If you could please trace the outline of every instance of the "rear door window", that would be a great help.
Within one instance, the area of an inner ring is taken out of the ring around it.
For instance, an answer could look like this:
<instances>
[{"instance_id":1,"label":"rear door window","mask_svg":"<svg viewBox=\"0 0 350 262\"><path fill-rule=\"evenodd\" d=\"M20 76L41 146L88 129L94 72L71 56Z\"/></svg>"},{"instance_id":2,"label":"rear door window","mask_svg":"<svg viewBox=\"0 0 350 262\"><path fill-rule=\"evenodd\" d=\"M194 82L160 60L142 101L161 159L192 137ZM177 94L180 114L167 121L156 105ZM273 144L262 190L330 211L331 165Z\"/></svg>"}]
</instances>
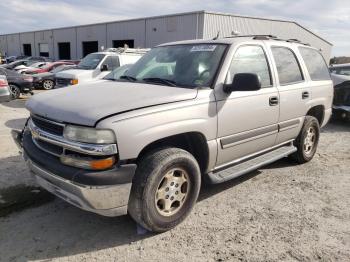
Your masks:
<instances>
[{"instance_id":1,"label":"rear door window","mask_svg":"<svg viewBox=\"0 0 350 262\"><path fill-rule=\"evenodd\" d=\"M286 47L277 47L275 46L271 48L272 52L276 65L279 78L279 81L280 85L285 85L294 84L303 81L304 79L299 63L293 51L290 49Z\"/></svg>"},{"instance_id":2,"label":"rear door window","mask_svg":"<svg viewBox=\"0 0 350 262\"><path fill-rule=\"evenodd\" d=\"M309 48L303 47L299 47L299 50L308 70L311 80L316 81L325 80L329 80L330 76L328 68L321 54L316 50ZM349 70L348 73L349 75Z\"/></svg>"}]
</instances>

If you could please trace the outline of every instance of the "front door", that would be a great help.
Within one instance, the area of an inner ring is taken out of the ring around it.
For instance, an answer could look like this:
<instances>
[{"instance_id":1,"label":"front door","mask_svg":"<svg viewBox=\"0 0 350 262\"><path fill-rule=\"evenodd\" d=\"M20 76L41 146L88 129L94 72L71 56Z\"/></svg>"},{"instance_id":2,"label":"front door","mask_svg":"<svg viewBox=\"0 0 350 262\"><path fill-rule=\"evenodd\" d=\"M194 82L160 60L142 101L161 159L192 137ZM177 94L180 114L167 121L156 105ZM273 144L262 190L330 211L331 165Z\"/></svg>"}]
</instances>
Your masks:
<instances>
[{"instance_id":1,"label":"front door","mask_svg":"<svg viewBox=\"0 0 350 262\"><path fill-rule=\"evenodd\" d=\"M222 91L218 90L216 95L217 99L218 129L218 148L217 167L219 167L241 158L268 148L274 146L278 130L279 106L279 96L278 91L274 83L264 45L253 44L239 46L233 56L227 77L227 82L232 83L233 78L236 73L254 73L258 75L261 82L262 88L257 91L235 91L230 94L222 95Z\"/></svg>"}]
</instances>

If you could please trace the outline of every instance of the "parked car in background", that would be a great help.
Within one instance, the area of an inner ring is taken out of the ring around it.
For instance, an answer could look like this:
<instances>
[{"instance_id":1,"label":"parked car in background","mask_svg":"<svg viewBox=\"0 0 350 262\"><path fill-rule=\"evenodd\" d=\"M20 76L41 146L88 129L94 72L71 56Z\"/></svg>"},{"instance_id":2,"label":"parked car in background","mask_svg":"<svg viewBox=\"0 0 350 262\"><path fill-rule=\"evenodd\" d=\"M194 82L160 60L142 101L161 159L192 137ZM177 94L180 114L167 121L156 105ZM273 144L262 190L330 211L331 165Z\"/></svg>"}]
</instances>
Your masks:
<instances>
[{"instance_id":1,"label":"parked car in background","mask_svg":"<svg viewBox=\"0 0 350 262\"><path fill-rule=\"evenodd\" d=\"M46 57L40 57L42 56L37 57L32 56L27 58L29 59L27 60L30 60L44 62L52 62L54 61L50 58Z\"/></svg>"},{"instance_id":2,"label":"parked car in background","mask_svg":"<svg viewBox=\"0 0 350 262\"><path fill-rule=\"evenodd\" d=\"M9 87L6 76L0 74L0 102L7 102L11 100L12 100L12 98Z\"/></svg>"},{"instance_id":3,"label":"parked car in background","mask_svg":"<svg viewBox=\"0 0 350 262\"><path fill-rule=\"evenodd\" d=\"M30 75L41 73L50 72L56 68L61 66L64 65L76 65L73 63L69 62L57 61L59 62L54 62L47 64L46 65L39 68L35 68L29 69L24 73L28 74L32 74Z\"/></svg>"},{"instance_id":4,"label":"parked car in background","mask_svg":"<svg viewBox=\"0 0 350 262\"><path fill-rule=\"evenodd\" d=\"M51 62L42 62L32 61L35 63L33 63L28 66L23 65L17 66L14 70L21 74L23 74L27 72L29 70L39 69L46 66L51 64Z\"/></svg>"},{"instance_id":5,"label":"parked car in background","mask_svg":"<svg viewBox=\"0 0 350 262\"><path fill-rule=\"evenodd\" d=\"M33 82L34 88L42 88L46 90L49 90L54 88L56 83L55 74L59 72L71 69L76 68L76 66L74 63L73 65L69 64L64 64L57 67L49 72L41 73L33 75Z\"/></svg>"},{"instance_id":6,"label":"parked car in background","mask_svg":"<svg viewBox=\"0 0 350 262\"><path fill-rule=\"evenodd\" d=\"M11 94L14 100L20 97L20 94L23 94L32 93L33 85L33 80L32 76L20 74L12 70L9 70L4 68L0 68L0 75L6 76L9 86Z\"/></svg>"},{"instance_id":7,"label":"parked car in background","mask_svg":"<svg viewBox=\"0 0 350 262\"><path fill-rule=\"evenodd\" d=\"M17 67L22 65L27 66L31 65L31 64L35 63L35 61L23 60L17 60L8 64L0 65L0 68L5 68L11 70L12 70Z\"/></svg>"},{"instance_id":8,"label":"parked car in background","mask_svg":"<svg viewBox=\"0 0 350 262\"><path fill-rule=\"evenodd\" d=\"M4 59L6 64L9 63L16 61L16 58L18 57L14 56L10 56L8 57L7 57Z\"/></svg>"},{"instance_id":9,"label":"parked car in background","mask_svg":"<svg viewBox=\"0 0 350 262\"><path fill-rule=\"evenodd\" d=\"M338 119L350 120L350 64L337 64L339 65L334 65L330 67L331 77L333 81L334 87L333 113L333 116Z\"/></svg>"},{"instance_id":10,"label":"parked car in background","mask_svg":"<svg viewBox=\"0 0 350 262\"><path fill-rule=\"evenodd\" d=\"M111 71L123 65L128 64L134 63L144 55L149 49L136 49L126 48L128 49L120 48L118 49L114 48L110 48L103 52L92 53L83 58L75 69L69 70L62 72L56 74L56 87L62 87L84 83L95 80L101 79L105 76Z\"/></svg>"},{"instance_id":11,"label":"parked car in background","mask_svg":"<svg viewBox=\"0 0 350 262\"><path fill-rule=\"evenodd\" d=\"M270 36L242 36L222 39L184 41L160 45L149 52L133 65L116 81L90 82L77 87L54 90L33 96L26 104L30 117L24 130L12 132L18 145L22 145L26 161L40 186L79 208L106 216L115 216L127 213L140 225L150 231L161 232L172 229L188 216L196 203L203 180L215 184L230 180L288 156L300 164L311 161L316 152L320 136L320 128L326 125L332 113L333 88L328 69L321 53L317 49L293 40L276 39Z\"/></svg>"},{"instance_id":12,"label":"parked car in background","mask_svg":"<svg viewBox=\"0 0 350 262\"><path fill-rule=\"evenodd\" d=\"M80 60L60 60L56 62L62 62L71 63L77 65L82 61Z\"/></svg>"}]
</instances>

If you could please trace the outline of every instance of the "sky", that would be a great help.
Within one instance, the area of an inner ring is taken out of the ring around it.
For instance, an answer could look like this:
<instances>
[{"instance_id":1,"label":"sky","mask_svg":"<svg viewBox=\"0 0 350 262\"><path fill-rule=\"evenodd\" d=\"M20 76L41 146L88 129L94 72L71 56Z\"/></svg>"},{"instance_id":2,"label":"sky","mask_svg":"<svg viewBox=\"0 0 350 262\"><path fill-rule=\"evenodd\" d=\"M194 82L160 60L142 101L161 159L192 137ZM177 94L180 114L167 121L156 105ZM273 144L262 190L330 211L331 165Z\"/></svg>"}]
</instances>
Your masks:
<instances>
[{"instance_id":1,"label":"sky","mask_svg":"<svg viewBox=\"0 0 350 262\"><path fill-rule=\"evenodd\" d=\"M330 1L318 0L189 0L119 0L115 1L111 0L16 0L7 1L0 0L1 19L0 28L0 34L28 31L102 22L125 19L201 10L222 12L242 15L289 20L295 21L327 40L333 44L332 56L350 56L350 0L334 0Z\"/></svg>"}]
</instances>

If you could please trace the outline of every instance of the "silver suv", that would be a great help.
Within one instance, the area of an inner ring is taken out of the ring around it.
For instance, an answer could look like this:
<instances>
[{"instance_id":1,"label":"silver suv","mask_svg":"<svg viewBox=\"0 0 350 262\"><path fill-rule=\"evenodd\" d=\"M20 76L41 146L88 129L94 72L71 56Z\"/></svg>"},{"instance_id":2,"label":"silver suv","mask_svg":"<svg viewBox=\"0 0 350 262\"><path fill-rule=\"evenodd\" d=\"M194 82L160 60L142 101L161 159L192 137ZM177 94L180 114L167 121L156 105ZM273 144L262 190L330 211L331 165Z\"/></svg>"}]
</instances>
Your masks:
<instances>
[{"instance_id":1,"label":"silver suv","mask_svg":"<svg viewBox=\"0 0 350 262\"><path fill-rule=\"evenodd\" d=\"M317 49L293 40L287 41L265 36L248 36L209 40L195 40L163 44L151 50L132 66L119 80L94 83L37 94L25 104L32 115L22 133L13 132L17 141L23 149L24 156L39 185L68 202L80 208L106 216L114 216L129 213L135 221L150 231L161 232L175 227L189 214L197 199L202 181L216 184L232 179L284 157L291 156L299 163L305 163L313 158L319 141L320 129L330 119L333 94L332 82L325 61Z\"/></svg>"}]
</instances>

